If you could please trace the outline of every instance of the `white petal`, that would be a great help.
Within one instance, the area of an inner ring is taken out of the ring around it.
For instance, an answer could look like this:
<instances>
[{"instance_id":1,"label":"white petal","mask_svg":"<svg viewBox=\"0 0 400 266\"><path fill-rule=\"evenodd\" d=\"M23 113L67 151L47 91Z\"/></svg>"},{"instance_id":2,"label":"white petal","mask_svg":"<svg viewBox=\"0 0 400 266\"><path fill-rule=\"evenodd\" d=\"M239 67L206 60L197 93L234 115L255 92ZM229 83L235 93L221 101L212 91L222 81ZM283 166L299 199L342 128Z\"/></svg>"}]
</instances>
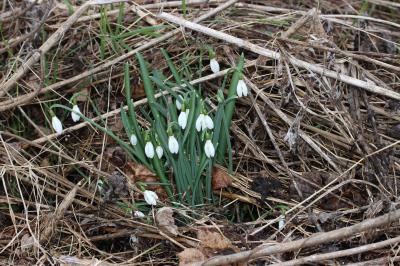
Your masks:
<instances>
[{"instance_id":1,"label":"white petal","mask_svg":"<svg viewBox=\"0 0 400 266\"><path fill-rule=\"evenodd\" d=\"M205 144L204 151L205 149L205 153L208 158L213 157L214 157L215 153L215 149L211 141L212 140L207 140Z\"/></svg>"},{"instance_id":2,"label":"white petal","mask_svg":"<svg viewBox=\"0 0 400 266\"><path fill-rule=\"evenodd\" d=\"M203 114L200 114L197 119L196 122L196 129L199 133L202 129L203 124L204 116Z\"/></svg>"},{"instance_id":3,"label":"white petal","mask_svg":"<svg viewBox=\"0 0 400 266\"><path fill-rule=\"evenodd\" d=\"M145 146L145 153L148 158L153 158L154 156L154 147L152 143L151 142L147 142Z\"/></svg>"},{"instance_id":4,"label":"white petal","mask_svg":"<svg viewBox=\"0 0 400 266\"><path fill-rule=\"evenodd\" d=\"M169 149L172 154L177 154L179 150L179 145L177 140L174 136L170 136L169 138L169 142L168 143Z\"/></svg>"},{"instance_id":5,"label":"white petal","mask_svg":"<svg viewBox=\"0 0 400 266\"><path fill-rule=\"evenodd\" d=\"M185 129L187 124L187 117L186 112L181 112L178 118L178 122L179 126L183 129Z\"/></svg>"},{"instance_id":6,"label":"white petal","mask_svg":"<svg viewBox=\"0 0 400 266\"><path fill-rule=\"evenodd\" d=\"M135 134L134 135L133 133L130 137L130 142L133 146L137 145L137 140L138 142L137 137Z\"/></svg>"},{"instance_id":7,"label":"white petal","mask_svg":"<svg viewBox=\"0 0 400 266\"><path fill-rule=\"evenodd\" d=\"M52 119L52 126L54 130L55 130L57 134L61 134L63 130L63 127L61 121L57 118L59 117L53 116Z\"/></svg>"},{"instance_id":8,"label":"white petal","mask_svg":"<svg viewBox=\"0 0 400 266\"><path fill-rule=\"evenodd\" d=\"M220 67L218 61L214 58L210 60L210 67L213 73L216 73L220 71Z\"/></svg>"},{"instance_id":9,"label":"white petal","mask_svg":"<svg viewBox=\"0 0 400 266\"><path fill-rule=\"evenodd\" d=\"M214 124L213 121L209 115L205 115L207 116L204 116L204 126L205 128L203 129L212 129L214 128Z\"/></svg>"},{"instance_id":10,"label":"white petal","mask_svg":"<svg viewBox=\"0 0 400 266\"><path fill-rule=\"evenodd\" d=\"M242 92L243 96L247 96L248 94L248 89L246 83L242 80L241 79L242 83Z\"/></svg>"},{"instance_id":11,"label":"white petal","mask_svg":"<svg viewBox=\"0 0 400 266\"><path fill-rule=\"evenodd\" d=\"M182 105L183 97L180 95L178 95L178 97L179 99L176 99L176 106L178 110L181 110L182 109ZM181 101L178 100L180 99Z\"/></svg>"},{"instance_id":12,"label":"white petal","mask_svg":"<svg viewBox=\"0 0 400 266\"><path fill-rule=\"evenodd\" d=\"M134 214L135 217L140 218L144 218L145 216L143 212L139 211L135 211Z\"/></svg>"},{"instance_id":13,"label":"white petal","mask_svg":"<svg viewBox=\"0 0 400 266\"><path fill-rule=\"evenodd\" d=\"M80 116L77 114L81 114L81 112L78 105L74 105L72 109L72 110L76 112L71 112L71 116L73 121L76 122L78 122L80 120Z\"/></svg>"},{"instance_id":14,"label":"white petal","mask_svg":"<svg viewBox=\"0 0 400 266\"><path fill-rule=\"evenodd\" d=\"M158 197L156 193L152 191L147 190L145 191L144 192L144 198L147 204L155 206L156 204L157 206L157 203Z\"/></svg>"},{"instance_id":15,"label":"white petal","mask_svg":"<svg viewBox=\"0 0 400 266\"><path fill-rule=\"evenodd\" d=\"M243 80L239 80L237 86L237 90L236 88L237 92L237 95L239 98L243 96Z\"/></svg>"},{"instance_id":16,"label":"white petal","mask_svg":"<svg viewBox=\"0 0 400 266\"><path fill-rule=\"evenodd\" d=\"M156 148L156 152L159 159L161 159L163 155L163 148L161 146L157 146Z\"/></svg>"}]
</instances>

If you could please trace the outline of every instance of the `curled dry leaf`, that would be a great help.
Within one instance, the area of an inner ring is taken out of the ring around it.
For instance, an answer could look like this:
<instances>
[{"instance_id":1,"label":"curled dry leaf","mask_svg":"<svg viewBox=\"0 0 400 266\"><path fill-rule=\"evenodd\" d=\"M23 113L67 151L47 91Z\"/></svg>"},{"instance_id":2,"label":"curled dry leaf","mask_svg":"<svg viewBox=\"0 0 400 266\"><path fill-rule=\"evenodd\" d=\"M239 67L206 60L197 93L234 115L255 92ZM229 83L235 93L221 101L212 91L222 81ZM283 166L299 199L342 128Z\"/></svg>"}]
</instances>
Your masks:
<instances>
[{"instance_id":1,"label":"curled dry leaf","mask_svg":"<svg viewBox=\"0 0 400 266\"><path fill-rule=\"evenodd\" d=\"M160 183L160 181L159 177L149 170L146 166L139 163L137 163L133 161L128 161L124 168L124 172L125 172L128 178L128 182L133 184L134 183L138 182L149 183ZM146 186L146 189L149 190L156 192L156 193L162 201L163 200L167 199L168 197L165 190L164 189L161 185L155 184L157 185L150 185Z\"/></svg>"},{"instance_id":2,"label":"curled dry leaf","mask_svg":"<svg viewBox=\"0 0 400 266\"><path fill-rule=\"evenodd\" d=\"M205 255L199 250L195 248L186 248L181 252L177 254L177 255L179 259L179 266L187 266L194 265L196 262L200 262L205 260Z\"/></svg>"},{"instance_id":3,"label":"curled dry leaf","mask_svg":"<svg viewBox=\"0 0 400 266\"><path fill-rule=\"evenodd\" d=\"M164 207L160 209L157 212L155 217L158 228L163 232L170 235L177 236L178 234L178 228L175 224L173 216L173 212L172 208L168 207Z\"/></svg>"},{"instance_id":4,"label":"curled dry leaf","mask_svg":"<svg viewBox=\"0 0 400 266\"><path fill-rule=\"evenodd\" d=\"M215 250L221 250L231 248L232 246L231 242L225 237L218 232L214 232L207 229L199 229L197 232L197 237L201 242L201 246L205 248L209 248Z\"/></svg>"},{"instance_id":5,"label":"curled dry leaf","mask_svg":"<svg viewBox=\"0 0 400 266\"><path fill-rule=\"evenodd\" d=\"M213 171L212 186L213 190L216 190L228 187L229 186L232 184L232 179L230 175L224 170L216 167L214 167Z\"/></svg>"},{"instance_id":6,"label":"curled dry leaf","mask_svg":"<svg viewBox=\"0 0 400 266\"><path fill-rule=\"evenodd\" d=\"M144 165L137 163L133 161L129 161L124 169L127 175L129 176L136 182L140 181L141 182L153 182L159 178Z\"/></svg>"},{"instance_id":7,"label":"curled dry leaf","mask_svg":"<svg viewBox=\"0 0 400 266\"><path fill-rule=\"evenodd\" d=\"M97 161L101 166L101 170L107 172L114 172L117 167L119 168L123 168L127 162L127 156L125 152L122 148L118 147L110 147L105 150L103 154L98 156Z\"/></svg>"},{"instance_id":8,"label":"curled dry leaf","mask_svg":"<svg viewBox=\"0 0 400 266\"><path fill-rule=\"evenodd\" d=\"M99 163L102 158L101 169L102 170L109 173L113 173L116 169L116 168L120 168L125 174L127 176L126 181L126 185L129 191L133 191L134 189L135 183L139 182L148 183L160 183L160 178L152 172L145 166L139 163L129 160L127 154L122 148L118 147L111 147L106 149L102 157L98 157L97 160ZM156 192L160 199L163 200L168 198L166 193L164 189L161 185L150 185L145 188Z\"/></svg>"},{"instance_id":9,"label":"curled dry leaf","mask_svg":"<svg viewBox=\"0 0 400 266\"><path fill-rule=\"evenodd\" d=\"M31 251L31 250L34 245L34 238L28 234L24 234L21 239L21 250L23 253Z\"/></svg>"},{"instance_id":10,"label":"curled dry leaf","mask_svg":"<svg viewBox=\"0 0 400 266\"><path fill-rule=\"evenodd\" d=\"M109 188L106 192L105 198L106 200L110 200L115 197L125 197L130 194L129 193L129 188L127 184L127 182L125 178L121 173L117 171L113 171L111 175L108 177L107 182L109 186Z\"/></svg>"}]
</instances>

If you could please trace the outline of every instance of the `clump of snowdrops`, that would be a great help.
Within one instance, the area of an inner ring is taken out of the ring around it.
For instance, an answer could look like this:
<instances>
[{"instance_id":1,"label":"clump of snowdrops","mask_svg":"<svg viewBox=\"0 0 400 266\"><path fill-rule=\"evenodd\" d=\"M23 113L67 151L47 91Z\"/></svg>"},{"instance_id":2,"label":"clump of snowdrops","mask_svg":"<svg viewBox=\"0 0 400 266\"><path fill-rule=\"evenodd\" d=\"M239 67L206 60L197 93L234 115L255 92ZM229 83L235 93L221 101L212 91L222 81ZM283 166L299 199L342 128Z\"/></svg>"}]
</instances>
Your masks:
<instances>
[{"instance_id":1,"label":"clump of snowdrops","mask_svg":"<svg viewBox=\"0 0 400 266\"><path fill-rule=\"evenodd\" d=\"M109 129L84 116L76 103L75 99L71 99L72 108L56 104L50 108L61 107L71 112L71 117L75 123L81 118L114 138L129 155L132 159L145 165L160 178L160 183L165 189L171 201L178 201L184 204L194 205L210 203L213 197L211 184L213 165L218 162L232 170L232 158L229 131L236 98L248 95L247 87L242 78L242 72L244 60L242 55L235 69L229 71L217 93L215 98L207 99L203 98L201 90L191 85L178 71L167 53L162 50L174 81L169 80L161 71L153 70L150 75L147 63L141 54L137 54L137 58L149 108L138 108L132 100L129 67L127 62L124 67L124 87L127 104L127 108L121 107L121 118L124 126L127 142L120 138ZM158 198L154 192L146 190L141 183L147 204L155 206ZM62 132L62 123L51 110L53 129L58 133ZM219 71L219 64L213 55L210 61L210 68L214 73ZM223 95L228 78L231 78L227 96ZM138 123L137 115L145 118L147 123ZM142 216L139 212L135 216Z\"/></svg>"}]
</instances>

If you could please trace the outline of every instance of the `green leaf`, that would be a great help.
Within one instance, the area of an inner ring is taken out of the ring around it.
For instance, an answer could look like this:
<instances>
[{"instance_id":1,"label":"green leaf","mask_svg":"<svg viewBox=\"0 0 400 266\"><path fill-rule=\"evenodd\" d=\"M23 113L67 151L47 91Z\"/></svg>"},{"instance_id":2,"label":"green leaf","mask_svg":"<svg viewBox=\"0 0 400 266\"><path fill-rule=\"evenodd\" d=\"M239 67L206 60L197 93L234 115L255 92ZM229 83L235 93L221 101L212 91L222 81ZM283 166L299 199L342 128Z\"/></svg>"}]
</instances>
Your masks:
<instances>
[{"instance_id":1,"label":"green leaf","mask_svg":"<svg viewBox=\"0 0 400 266\"><path fill-rule=\"evenodd\" d=\"M232 100L227 103L224 109L225 109L225 121L227 122L222 125L224 127L223 131L228 130L229 132L230 127L236 100L235 101L236 90L239 79L240 79L244 64L244 55L242 54L237 65L236 70L233 75L231 80L231 84L229 89L227 98ZM225 134L221 134L219 141L219 148L217 154L217 162L223 162L225 156L227 144L229 140Z\"/></svg>"}]
</instances>

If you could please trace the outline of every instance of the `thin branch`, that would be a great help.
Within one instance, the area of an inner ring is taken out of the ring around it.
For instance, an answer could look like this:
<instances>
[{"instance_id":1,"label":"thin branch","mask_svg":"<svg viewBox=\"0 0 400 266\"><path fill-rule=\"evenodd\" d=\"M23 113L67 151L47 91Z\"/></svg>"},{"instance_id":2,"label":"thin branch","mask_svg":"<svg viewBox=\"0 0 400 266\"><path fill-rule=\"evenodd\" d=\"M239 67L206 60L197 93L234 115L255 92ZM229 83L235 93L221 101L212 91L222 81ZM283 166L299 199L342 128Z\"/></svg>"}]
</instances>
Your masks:
<instances>
[{"instance_id":1,"label":"thin branch","mask_svg":"<svg viewBox=\"0 0 400 266\"><path fill-rule=\"evenodd\" d=\"M158 16L161 18L184 27L194 30L229 43L231 43L255 53L265 56L272 59L278 60L281 58L281 54L257 45L245 40L233 36L226 33L209 28L172 15L164 12ZM363 81L325 68L290 56L288 59L293 65L318 74L341 81L348 84L361 88L370 92L389 97L395 99L400 100L400 93L378 86L370 82Z\"/></svg>"},{"instance_id":2,"label":"thin branch","mask_svg":"<svg viewBox=\"0 0 400 266\"><path fill-rule=\"evenodd\" d=\"M229 265L234 263L247 261L261 257L285 252L294 251L304 248L320 245L333 241L350 237L365 231L378 228L396 221L400 218L400 209L375 218L365 220L357 224L324 233L318 233L314 234L309 237L299 240L268 246L261 245L254 249L249 251L240 252L230 255L214 257L206 261L194 264L197 266L201 265L204 266Z\"/></svg>"},{"instance_id":3,"label":"thin branch","mask_svg":"<svg viewBox=\"0 0 400 266\"><path fill-rule=\"evenodd\" d=\"M55 44L59 42L66 32L85 11L86 11L92 2L88 1L77 9L74 14L71 15L58 30L51 35L41 47L30 56L28 60L21 65L16 71L5 83L0 86L0 97L3 97L7 92L13 88L21 77L25 75L28 70L40 59L41 55L47 53Z\"/></svg>"},{"instance_id":4,"label":"thin branch","mask_svg":"<svg viewBox=\"0 0 400 266\"><path fill-rule=\"evenodd\" d=\"M400 236L393 238L383 241L375 243L365 245L345 250L327 253L323 254L313 255L297 259L279 263L270 265L279 266L291 266L298 265L306 263L315 262L321 262L325 260L334 259L341 257L349 256L362 253L367 252L385 247L390 245L400 243Z\"/></svg>"},{"instance_id":5,"label":"thin branch","mask_svg":"<svg viewBox=\"0 0 400 266\"><path fill-rule=\"evenodd\" d=\"M136 53L152 47L155 45L172 37L176 34L180 32L180 29L176 29L154 39L135 49L129 52L110 61L104 63L92 69L85 71L78 75L73 77L53 84L44 88L39 89L39 92L36 91L28 93L18 97L12 98L6 101L0 102L0 112L5 111L14 107L28 102L36 96L47 92L52 91L83 79L105 70L108 70L110 67L135 55ZM232 5L239 0L230 0L214 9L193 20L197 22L202 21L211 17ZM1 87L0 89L0 98L1 96Z\"/></svg>"}]
</instances>

